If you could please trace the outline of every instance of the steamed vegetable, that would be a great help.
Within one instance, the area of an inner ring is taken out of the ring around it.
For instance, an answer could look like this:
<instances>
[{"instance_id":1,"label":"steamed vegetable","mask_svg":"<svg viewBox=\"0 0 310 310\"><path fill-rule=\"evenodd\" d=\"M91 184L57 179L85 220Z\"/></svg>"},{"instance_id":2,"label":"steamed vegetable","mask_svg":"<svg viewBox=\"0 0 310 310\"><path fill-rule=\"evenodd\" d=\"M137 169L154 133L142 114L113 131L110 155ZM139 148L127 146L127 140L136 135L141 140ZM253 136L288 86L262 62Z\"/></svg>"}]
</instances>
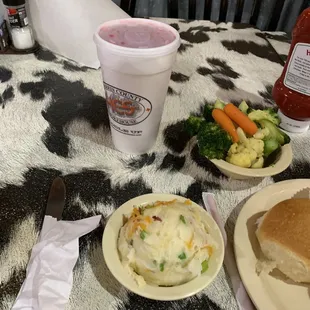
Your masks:
<instances>
[{"instance_id":1,"label":"steamed vegetable","mask_svg":"<svg viewBox=\"0 0 310 310\"><path fill-rule=\"evenodd\" d=\"M197 136L199 149L201 155L208 157L210 159L224 159L229 149L232 144L232 140L231 136L216 123L209 123L203 122L201 126Z\"/></svg>"},{"instance_id":2,"label":"steamed vegetable","mask_svg":"<svg viewBox=\"0 0 310 310\"><path fill-rule=\"evenodd\" d=\"M249 107L245 101L243 100L240 104L238 108L239 108L239 111L240 109L243 113L247 114L247 112L249 108Z\"/></svg>"},{"instance_id":3,"label":"steamed vegetable","mask_svg":"<svg viewBox=\"0 0 310 310\"><path fill-rule=\"evenodd\" d=\"M203 112L203 116L207 122L214 122L214 120L212 116L212 112L214 108L214 106L209 104L206 104L204 107Z\"/></svg>"},{"instance_id":4,"label":"steamed vegetable","mask_svg":"<svg viewBox=\"0 0 310 310\"><path fill-rule=\"evenodd\" d=\"M218 99L217 99L215 103L213 108L216 109L218 109L223 110L225 106L225 103L222 101Z\"/></svg>"},{"instance_id":5,"label":"steamed vegetable","mask_svg":"<svg viewBox=\"0 0 310 310\"><path fill-rule=\"evenodd\" d=\"M229 117L232 120L237 124L248 134L252 136L256 133L258 129L256 124L251 120L250 121L249 117L242 112L236 107L232 104L230 103L225 106L224 111Z\"/></svg>"},{"instance_id":6,"label":"steamed vegetable","mask_svg":"<svg viewBox=\"0 0 310 310\"><path fill-rule=\"evenodd\" d=\"M186 121L184 127L186 131L190 136L194 136L197 135L198 132L202 123L206 121L205 120L204 118L199 116L195 116L191 115Z\"/></svg>"},{"instance_id":7,"label":"steamed vegetable","mask_svg":"<svg viewBox=\"0 0 310 310\"><path fill-rule=\"evenodd\" d=\"M270 140L265 140L264 143L264 156L267 157L273 152L279 148L281 147L279 143L276 139L268 139Z\"/></svg>"},{"instance_id":8,"label":"steamed vegetable","mask_svg":"<svg viewBox=\"0 0 310 310\"><path fill-rule=\"evenodd\" d=\"M269 130L269 134L265 137L266 140L273 139L277 140L280 145L282 145L286 144L290 142L290 137L285 133L278 128L275 124L268 120L264 119L263 119L259 121L258 122L262 128L266 128Z\"/></svg>"},{"instance_id":9,"label":"steamed vegetable","mask_svg":"<svg viewBox=\"0 0 310 310\"><path fill-rule=\"evenodd\" d=\"M275 124L277 127L280 123L280 119L276 111L270 108L269 109L263 110L254 110L248 114L248 117L253 121L257 121L264 120L262 119L268 120Z\"/></svg>"},{"instance_id":10,"label":"steamed vegetable","mask_svg":"<svg viewBox=\"0 0 310 310\"><path fill-rule=\"evenodd\" d=\"M262 140L258 140L253 138L247 138L245 134L241 128L238 128L237 131L240 138L240 143L235 143L230 147L226 161L230 163L241 167L248 168L262 168L264 163L263 155L264 147L264 143Z\"/></svg>"},{"instance_id":11,"label":"steamed vegetable","mask_svg":"<svg viewBox=\"0 0 310 310\"><path fill-rule=\"evenodd\" d=\"M218 109L214 109L212 113L212 115L214 119L232 138L234 142L238 142L239 140L238 133L237 135L236 129L233 123L229 117L223 112L223 110Z\"/></svg>"}]
</instances>

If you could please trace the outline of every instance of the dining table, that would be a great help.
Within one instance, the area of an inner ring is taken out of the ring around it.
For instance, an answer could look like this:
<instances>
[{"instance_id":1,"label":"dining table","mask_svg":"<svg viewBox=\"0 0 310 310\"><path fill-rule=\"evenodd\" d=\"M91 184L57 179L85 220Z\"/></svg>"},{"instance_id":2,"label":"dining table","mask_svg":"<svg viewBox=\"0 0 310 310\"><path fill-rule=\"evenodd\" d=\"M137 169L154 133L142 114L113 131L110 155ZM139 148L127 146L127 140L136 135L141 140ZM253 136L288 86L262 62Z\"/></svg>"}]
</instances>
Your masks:
<instances>
[{"instance_id":1,"label":"dining table","mask_svg":"<svg viewBox=\"0 0 310 310\"><path fill-rule=\"evenodd\" d=\"M213 193L231 245L237 217L242 207L250 196L271 184L284 180L310 177L310 133L290 134L294 160L285 171L272 177L237 180L227 178L207 158L200 155L196 140L191 138L184 129L184 123L190 114L200 114L205 104L212 104L218 99L238 105L243 99L254 109L276 107L272 95L273 85L282 72L290 46L290 36L281 32L264 32L250 25L193 20L165 19L155 18L174 27L180 33L181 43L172 72L159 131L155 145L148 153L141 155L122 154L113 147L102 79L100 70L91 69L73 62L41 47L32 54L7 54L0 57L0 309L6 310L11 308L25 278L30 253L38 238L44 216L49 190L53 180L58 176L62 177L66 186L66 201L63 213L63 220L73 221L101 214L104 220L100 226L80 239L78 260L73 271L73 286L66 309L72 310L99 309L135 310L199 309L210 310L238 310L229 275L223 266L214 281L205 289L196 295L177 301L155 301L138 296L125 288L111 274L104 261L102 249L102 237L106 219L120 206L131 198L148 193L170 193L180 195L202 205L202 192Z\"/></svg>"}]
</instances>

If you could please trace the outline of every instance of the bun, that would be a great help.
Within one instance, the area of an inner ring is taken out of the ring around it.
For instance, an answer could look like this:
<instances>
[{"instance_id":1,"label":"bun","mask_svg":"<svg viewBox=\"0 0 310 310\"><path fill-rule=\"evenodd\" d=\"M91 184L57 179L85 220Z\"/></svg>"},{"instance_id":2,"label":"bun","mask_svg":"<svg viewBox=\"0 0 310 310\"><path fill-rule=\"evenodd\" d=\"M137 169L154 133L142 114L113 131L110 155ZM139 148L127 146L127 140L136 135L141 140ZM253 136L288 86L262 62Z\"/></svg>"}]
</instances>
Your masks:
<instances>
[{"instance_id":1,"label":"bun","mask_svg":"<svg viewBox=\"0 0 310 310\"><path fill-rule=\"evenodd\" d=\"M269 260L282 272L291 279L296 282L305 282L310 283L310 199L291 199L280 202L276 205L265 214L260 223L256 232L257 237L264 255Z\"/></svg>"}]
</instances>

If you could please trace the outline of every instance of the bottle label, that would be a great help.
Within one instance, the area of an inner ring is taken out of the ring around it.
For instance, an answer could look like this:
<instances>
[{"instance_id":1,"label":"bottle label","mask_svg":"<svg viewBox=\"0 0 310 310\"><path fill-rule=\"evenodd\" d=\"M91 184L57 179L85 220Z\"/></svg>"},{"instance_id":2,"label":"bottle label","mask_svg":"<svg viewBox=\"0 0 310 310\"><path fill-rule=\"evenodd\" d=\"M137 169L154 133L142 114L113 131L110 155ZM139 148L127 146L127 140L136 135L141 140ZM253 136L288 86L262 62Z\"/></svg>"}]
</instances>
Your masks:
<instances>
[{"instance_id":1,"label":"bottle label","mask_svg":"<svg viewBox=\"0 0 310 310\"><path fill-rule=\"evenodd\" d=\"M297 43L295 46L290 59L288 65L284 80L284 84L285 86L302 94L310 95L310 44L304 43Z\"/></svg>"},{"instance_id":2,"label":"bottle label","mask_svg":"<svg viewBox=\"0 0 310 310\"><path fill-rule=\"evenodd\" d=\"M7 7L7 12L10 25L13 28L19 28L24 27L28 25L28 20L25 7L23 4L23 6L17 7Z\"/></svg>"}]
</instances>

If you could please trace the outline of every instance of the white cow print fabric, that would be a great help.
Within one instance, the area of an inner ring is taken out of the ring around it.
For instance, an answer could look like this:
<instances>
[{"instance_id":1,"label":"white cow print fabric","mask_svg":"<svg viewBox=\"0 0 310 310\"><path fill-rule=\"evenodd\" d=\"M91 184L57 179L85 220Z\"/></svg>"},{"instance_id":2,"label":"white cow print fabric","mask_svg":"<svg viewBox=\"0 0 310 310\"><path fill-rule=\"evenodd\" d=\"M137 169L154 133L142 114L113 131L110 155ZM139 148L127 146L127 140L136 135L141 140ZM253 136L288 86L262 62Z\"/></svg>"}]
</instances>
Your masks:
<instances>
[{"instance_id":1,"label":"white cow print fabric","mask_svg":"<svg viewBox=\"0 0 310 310\"><path fill-rule=\"evenodd\" d=\"M145 193L158 192L179 194L202 204L202 191L209 191L215 194L230 240L238 212L249 196L269 184L286 179L310 177L309 134L293 137L294 162L286 171L272 178L246 181L231 180L222 175L210 161L200 156L195 141L190 140L183 128L184 121L190 114L199 112L205 103L214 103L216 98L238 104L244 98L253 108L274 106L271 94L272 86L281 72L289 46L286 36L282 34L265 34L250 26L227 24L216 24L206 21L194 21L164 20L180 32L182 42L172 74L157 142L149 153L141 156L131 156L115 151L111 141L107 111L100 71L81 67L46 50L42 49L31 55L1 55L0 60L0 299L0 309L10 309L23 282L30 251L36 241L44 214L50 185L55 176L63 176L67 189L67 199L63 214L64 220L76 220L101 213L106 218L125 201ZM231 310L237 308L231 289L230 281L223 268L214 282L202 292L190 298L173 302L152 301L133 294L120 285L111 274L104 263L101 245L103 226L80 239L80 256L74 271L74 282L67 310L99 309L132 310L202 309L207 310ZM273 48L279 48L279 55Z\"/></svg>"}]
</instances>

